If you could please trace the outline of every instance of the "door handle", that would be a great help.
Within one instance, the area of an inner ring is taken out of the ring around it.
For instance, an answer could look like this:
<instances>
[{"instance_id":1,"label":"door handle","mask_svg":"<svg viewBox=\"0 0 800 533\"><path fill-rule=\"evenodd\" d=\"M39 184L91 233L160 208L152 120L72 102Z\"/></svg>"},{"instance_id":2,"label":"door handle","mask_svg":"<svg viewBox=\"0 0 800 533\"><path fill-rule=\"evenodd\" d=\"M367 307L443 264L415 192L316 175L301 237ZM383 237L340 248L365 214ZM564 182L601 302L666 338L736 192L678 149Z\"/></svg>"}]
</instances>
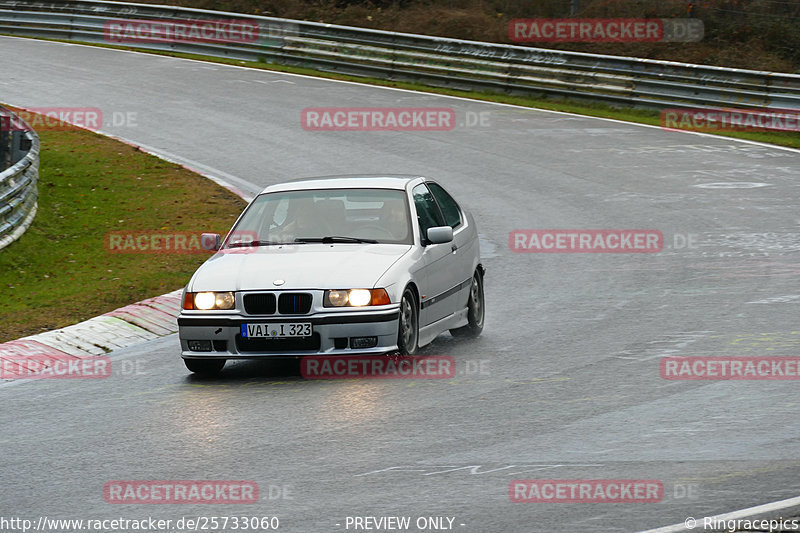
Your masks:
<instances>
[{"instance_id":1,"label":"door handle","mask_svg":"<svg viewBox=\"0 0 800 533\"><path fill-rule=\"evenodd\" d=\"M457 245L453 244L452 246L451 244L451 250L454 254L456 252L458 248Z\"/></svg>"}]
</instances>

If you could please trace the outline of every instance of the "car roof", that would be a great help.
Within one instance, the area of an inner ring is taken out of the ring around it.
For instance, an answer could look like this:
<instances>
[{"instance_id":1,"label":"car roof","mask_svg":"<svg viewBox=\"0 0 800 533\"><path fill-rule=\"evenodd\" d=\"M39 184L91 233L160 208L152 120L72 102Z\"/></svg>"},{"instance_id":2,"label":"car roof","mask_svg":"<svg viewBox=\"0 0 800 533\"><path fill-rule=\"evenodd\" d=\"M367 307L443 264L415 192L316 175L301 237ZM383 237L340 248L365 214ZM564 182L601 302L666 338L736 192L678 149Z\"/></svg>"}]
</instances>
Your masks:
<instances>
[{"instance_id":1,"label":"car roof","mask_svg":"<svg viewBox=\"0 0 800 533\"><path fill-rule=\"evenodd\" d=\"M423 178L418 175L370 174L356 174L352 175L337 175L301 178L271 185L265 188L261 193L288 191L294 190L327 189L368 188L375 188L404 190L409 182Z\"/></svg>"}]
</instances>

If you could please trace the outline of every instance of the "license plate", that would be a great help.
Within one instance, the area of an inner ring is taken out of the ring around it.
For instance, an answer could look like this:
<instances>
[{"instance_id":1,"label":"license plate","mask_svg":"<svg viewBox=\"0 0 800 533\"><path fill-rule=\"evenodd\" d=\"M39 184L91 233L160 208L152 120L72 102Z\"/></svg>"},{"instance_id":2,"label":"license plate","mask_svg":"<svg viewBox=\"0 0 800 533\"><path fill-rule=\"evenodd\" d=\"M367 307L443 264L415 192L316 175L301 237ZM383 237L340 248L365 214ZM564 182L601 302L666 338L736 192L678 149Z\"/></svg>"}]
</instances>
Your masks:
<instances>
[{"instance_id":1,"label":"license plate","mask_svg":"<svg viewBox=\"0 0 800 533\"><path fill-rule=\"evenodd\" d=\"M311 323L252 323L248 324L244 323L241 326L241 336L244 338L279 338L302 337L307 337L312 335L312 327Z\"/></svg>"}]
</instances>

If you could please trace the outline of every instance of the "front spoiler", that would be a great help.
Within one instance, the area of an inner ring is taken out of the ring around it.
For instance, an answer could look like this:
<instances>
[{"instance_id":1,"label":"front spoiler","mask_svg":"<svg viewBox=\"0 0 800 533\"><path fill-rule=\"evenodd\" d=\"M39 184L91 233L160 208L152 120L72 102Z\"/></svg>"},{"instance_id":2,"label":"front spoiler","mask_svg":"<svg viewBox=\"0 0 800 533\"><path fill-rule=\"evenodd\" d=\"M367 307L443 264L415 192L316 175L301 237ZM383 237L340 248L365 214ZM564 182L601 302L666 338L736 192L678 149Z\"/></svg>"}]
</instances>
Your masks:
<instances>
[{"instance_id":1,"label":"front spoiler","mask_svg":"<svg viewBox=\"0 0 800 533\"><path fill-rule=\"evenodd\" d=\"M291 316L287 315L246 317L238 314L181 314L178 318L178 326L183 358L194 358L247 359L269 357L276 358L299 357L311 355L339 355L384 354L396 351L399 316L399 305L392 308L369 312L347 313L319 313L307 316ZM290 344L278 350L254 349L241 339L241 325L247 323L310 322L314 336L319 335L318 349L293 349ZM354 337L377 337L377 345L372 348L362 348L336 347L336 343ZM209 351L191 351L188 344L189 340L198 341L212 341L213 349Z\"/></svg>"}]
</instances>

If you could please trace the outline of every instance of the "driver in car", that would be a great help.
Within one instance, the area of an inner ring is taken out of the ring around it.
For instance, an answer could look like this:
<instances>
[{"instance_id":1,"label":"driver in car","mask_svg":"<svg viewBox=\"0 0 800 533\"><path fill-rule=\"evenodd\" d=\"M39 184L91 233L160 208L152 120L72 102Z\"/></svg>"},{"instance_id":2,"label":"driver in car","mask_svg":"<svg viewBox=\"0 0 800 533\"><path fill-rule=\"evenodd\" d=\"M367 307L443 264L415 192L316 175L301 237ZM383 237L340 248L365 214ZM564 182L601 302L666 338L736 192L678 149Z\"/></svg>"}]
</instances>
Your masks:
<instances>
[{"instance_id":1,"label":"driver in car","mask_svg":"<svg viewBox=\"0 0 800 533\"><path fill-rule=\"evenodd\" d=\"M407 218L405 214L406 206L402 199L389 198L385 200L381 208L380 219L381 227L387 231L391 235L394 240L405 240L408 235L408 229Z\"/></svg>"},{"instance_id":2,"label":"driver in car","mask_svg":"<svg viewBox=\"0 0 800 533\"><path fill-rule=\"evenodd\" d=\"M330 229L328 225L320 216L315 206L315 202L313 198L297 198L290 203L287 219L290 221L281 228L279 235L282 242L292 242L298 238L319 238L329 235Z\"/></svg>"}]
</instances>

